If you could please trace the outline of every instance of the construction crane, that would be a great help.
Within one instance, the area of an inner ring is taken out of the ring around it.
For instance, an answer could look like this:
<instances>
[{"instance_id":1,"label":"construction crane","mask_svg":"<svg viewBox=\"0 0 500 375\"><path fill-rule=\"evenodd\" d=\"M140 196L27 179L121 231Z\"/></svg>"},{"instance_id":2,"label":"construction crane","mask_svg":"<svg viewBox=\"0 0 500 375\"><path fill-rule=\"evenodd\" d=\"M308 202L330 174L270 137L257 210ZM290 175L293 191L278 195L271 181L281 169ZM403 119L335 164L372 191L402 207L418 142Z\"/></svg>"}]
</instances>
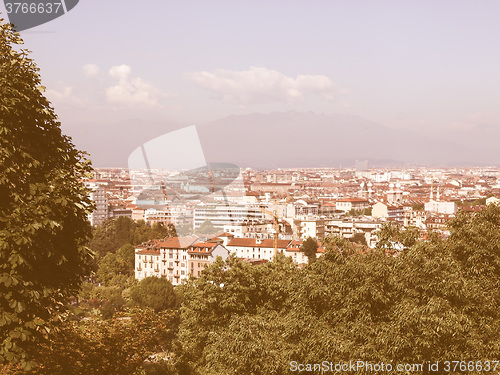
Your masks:
<instances>
[{"instance_id":1,"label":"construction crane","mask_svg":"<svg viewBox=\"0 0 500 375\"><path fill-rule=\"evenodd\" d=\"M280 230L278 221L280 217L275 213L277 212L272 212L266 209L262 208L260 208L261 211L273 217L273 223L274 237L273 241L274 253L274 259L276 259L278 252L278 237Z\"/></svg>"}]
</instances>

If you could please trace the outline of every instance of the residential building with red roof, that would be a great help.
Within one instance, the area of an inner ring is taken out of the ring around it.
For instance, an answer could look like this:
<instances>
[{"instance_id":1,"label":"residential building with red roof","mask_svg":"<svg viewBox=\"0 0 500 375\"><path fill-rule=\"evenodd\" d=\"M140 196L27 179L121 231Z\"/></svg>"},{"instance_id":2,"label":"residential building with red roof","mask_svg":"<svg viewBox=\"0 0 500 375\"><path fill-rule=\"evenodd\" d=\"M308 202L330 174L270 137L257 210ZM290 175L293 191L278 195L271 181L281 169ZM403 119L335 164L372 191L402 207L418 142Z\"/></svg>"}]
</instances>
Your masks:
<instances>
[{"instance_id":1,"label":"residential building with red roof","mask_svg":"<svg viewBox=\"0 0 500 375\"><path fill-rule=\"evenodd\" d=\"M336 205L336 210L347 212L351 211L352 210L362 210L370 207L369 201L367 199L359 198L345 198L337 200Z\"/></svg>"},{"instance_id":2,"label":"residential building with red roof","mask_svg":"<svg viewBox=\"0 0 500 375\"><path fill-rule=\"evenodd\" d=\"M269 261L273 260L274 256L274 239L266 239L262 240L253 238L233 238L226 247L233 254L238 258L242 258L265 259ZM284 253L290 242L290 240L278 240L278 252Z\"/></svg>"},{"instance_id":3,"label":"residential building with red roof","mask_svg":"<svg viewBox=\"0 0 500 375\"><path fill-rule=\"evenodd\" d=\"M171 281L173 285L178 285L189 278L189 275L199 276L202 270L215 261L218 256L225 260L229 255L229 251L219 243L215 242L205 243L200 241L195 237L169 237L164 240L154 241L139 245L136 249L135 254L135 278L141 280L146 277L154 276L159 277L166 277Z\"/></svg>"}]
</instances>

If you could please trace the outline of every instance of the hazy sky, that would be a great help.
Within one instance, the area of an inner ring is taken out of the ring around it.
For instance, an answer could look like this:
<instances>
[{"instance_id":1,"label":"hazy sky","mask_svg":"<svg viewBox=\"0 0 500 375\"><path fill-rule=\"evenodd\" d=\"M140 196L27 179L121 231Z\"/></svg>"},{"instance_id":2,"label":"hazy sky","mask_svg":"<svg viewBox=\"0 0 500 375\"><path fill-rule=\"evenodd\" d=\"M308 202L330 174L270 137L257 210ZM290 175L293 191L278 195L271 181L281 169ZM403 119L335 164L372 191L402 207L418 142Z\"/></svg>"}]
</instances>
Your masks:
<instances>
[{"instance_id":1,"label":"hazy sky","mask_svg":"<svg viewBox=\"0 0 500 375\"><path fill-rule=\"evenodd\" d=\"M103 126L133 119L189 125L204 123L230 115L288 110L354 114L390 127L425 129L464 129L480 123L500 127L500 21L500 1L482 1L439 0L433 1L351 1L272 1L176 1L80 0L79 4L69 13L47 24L22 32L22 36L41 70L43 82L68 134L78 133L78 128L95 122Z\"/></svg>"}]
</instances>

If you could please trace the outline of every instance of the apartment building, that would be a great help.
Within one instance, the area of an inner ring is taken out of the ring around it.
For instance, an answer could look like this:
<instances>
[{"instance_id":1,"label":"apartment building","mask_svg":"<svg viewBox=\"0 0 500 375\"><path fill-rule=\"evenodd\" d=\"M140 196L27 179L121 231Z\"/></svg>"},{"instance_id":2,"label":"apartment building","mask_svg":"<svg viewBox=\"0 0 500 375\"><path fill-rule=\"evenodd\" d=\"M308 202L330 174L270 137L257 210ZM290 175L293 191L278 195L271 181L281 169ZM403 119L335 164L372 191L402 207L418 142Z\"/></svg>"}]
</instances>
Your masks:
<instances>
[{"instance_id":1,"label":"apartment building","mask_svg":"<svg viewBox=\"0 0 500 375\"><path fill-rule=\"evenodd\" d=\"M152 225L159 223L161 223L165 225L166 226L173 223L172 216L171 218L171 213L166 209L160 210L162 209L149 208L145 210L144 215L144 219L147 224Z\"/></svg>"},{"instance_id":2,"label":"apartment building","mask_svg":"<svg viewBox=\"0 0 500 375\"><path fill-rule=\"evenodd\" d=\"M232 205L218 204L205 204L203 203L196 206L194 210L194 229L198 229L205 220L210 220L213 226L220 228L225 226L250 220L261 220L264 218L264 214L260 208L239 204Z\"/></svg>"},{"instance_id":3,"label":"apartment building","mask_svg":"<svg viewBox=\"0 0 500 375\"><path fill-rule=\"evenodd\" d=\"M173 285L178 285L189 278L189 275L199 276L202 270L215 261L218 255L225 260L229 255L228 250L218 243L208 243L198 242L197 237L170 237L162 241L153 241L137 246L135 253L135 278L141 280L146 277L152 276L169 278Z\"/></svg>"},{"instance_id":4,"label":"apartment building","mask_svg":"<svg viewBox=\"0 0 500 375\"><path fill-rule=\"evenodd\" d=\"M317 217L309 217L305 216L294 219L294 234L295 238L303 239L307 239L309 237L316 238L320 238L324 237L325 233L325 218Z\"/></svg>"},{"instance_id":5,"label":"apartment building","mask_svg":"<svg viewBox=\"0 0 500 375\"><path fill-rule=\"evenodd\" d=\"M367 244L371 247L374 247L378 239L376 234L377 230L381 228L382 222L376 219L367 216L363 216L358 218L356 217L342 219L340 218L329 219L325 220L325 235L335 235L347 238L351 238L357 233L364 233Z\"/></svg>"},{"instance_id":6,"label":"apartment building","mask_svg":"<svg viewBox=\"0 0 500 375\"><path fill-rule=\"evenodd\" d=\"M92 226L101 225L105 220L109 218L108 209L109 204L108 200L104 186L95 186L90 193L90 199L95 203L95 208L93 212L89 215L89 219Z\"/></svg>"},{"instance_id":7,"label":"apartment building","mask_svg":"<svg viewBox=\"0 0 500 375\"><path fill-rule=\"evenodd\" d=\"M261 260L272 261L274 257L274 240L259 240L251 238L234 238L227 244L227 249L235 256L239 258L255 260ZM282 253L286 256L291 257L295 264L304 264L308 263L308 257L300 250L303 240L296 240L292 241L286 240L278 240L278 252ZM318 241L317 257L321 256L326 250L324 244Z\"/></svg>"},{"instance_id":8,"label":"apartment building","mask_svg":"<svg viewBox=\"0 0 500 375\"><path fill-rule=\"evenodd\" d=\"M191 275L198 277L200 276L202 270L206 268L215 261L219 255L223 260L227 259L229 252L225 247L218 243L201 242L193 244L188 251L188 270Z\"/></svg>"},{"instance_id":9,"label":"apartment building","mask_svg":"<svg viewBox=\"0 0 500 375\"><path fill-rule=\"evenodd\" d=\"M264 240L252 238L234 238L229 241L226 247L232 254L239 258L260 259L264 259L272 262L274 255L274 239L264 239ZM291 241L289 240L278 240L278 252L284 253Z\"/></svg>"},{"instance_id":10,"label":"apartment building","mask_svg":"<svg viewBox=\"0 0 500 375\"><path fill-rule=\"evenodd\" d=\"M455 202L447 201L441 201L429 200L431 201L425 203L425 211L432 213L451 215L455 214L457 211L457 206Z\"/></svg>"},{"instance_id":11,"label":"apartment building","mask_svg":"<svg viewBox=\"0 0 500 375\"><path fill-rule=\"evenodd\" d=\"M378 202L372 206L372 216L375 218L382 218L400 223L404 222L403 221L404 215L404 207L400 204L393 204L381 202Z\"/></svg>"},{"instance_id":12,"label":"apartment building","mask_svg":"<svg viewBox=\"0 0 500 375\"><path fill-rule=\"evenodd\" d=\"M365 199L361 198L343 198L345 199L341 199L336 202L336 210L341 211L348 212L352 210L362 210L370 207L369 201Z\"/></svg>"},{"instance_id":13,"label":"apartment building","mask_svg":"<svg viewBox=\"0 0 500 375\"><path fill-rule=\"evenodd\" d=\"M425 227L425 223L427 219L427 214L425 210L415 210L411 209L413 210L408 210L404 213L404 217L403 226L406 227L415 227L424 229Z\"/></svg>"}]
</instances>

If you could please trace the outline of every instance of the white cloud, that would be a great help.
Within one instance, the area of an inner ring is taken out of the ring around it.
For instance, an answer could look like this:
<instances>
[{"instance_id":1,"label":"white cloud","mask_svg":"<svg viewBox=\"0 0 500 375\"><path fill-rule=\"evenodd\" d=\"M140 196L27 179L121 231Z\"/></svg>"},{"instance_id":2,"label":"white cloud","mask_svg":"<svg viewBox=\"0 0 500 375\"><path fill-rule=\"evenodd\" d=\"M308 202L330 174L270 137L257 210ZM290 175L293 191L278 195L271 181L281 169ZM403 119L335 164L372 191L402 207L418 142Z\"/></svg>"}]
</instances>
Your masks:
<instances>
[{"instance_id":1,"label":"white cloud","mask_svg":"<svg viewBox=\"0 0 500 375\"><path fill-rule=\"evenodd\" d=\"M131 67L127 65L121 65L117 66L113 66L109 71L109 75L113 78L118 81L117 84L106 89L106 97L109 102L114 104L129 105L136 105L148 107L153 107L158 105L158 100L163 97L172 96L164 93L160 90L156 88L150 83L138 77L131 77L132 71Z\"/></svg>"},{"instance_id":2,"label":"white cloud","mask_svg":"<svg viewBox=\"0 0 500 375\"><path fill-rule=\"evenodd\" d=\"M72 106L81 106L85 104L84 100L77 98L74 94L74 89L72 86L64 85L59 89L54 89L56 88L48 89L45 93L48 99L53 103L58 104L62 104Z\"/></svg>"},{"instance_id":3,"label":"white cloud","mask_svg":"<svg viewBox=\"0 0 500 375\"><path fill-rule=\"evenodd\" d=\"M323 75L299 75L294 78L285 75L277 71L261 67L252 67L248 70L244 71L233 71L220 69L213 72L202 71L191 74L189 78L198 85L211 91L221 96L224 101L233 102L241 105L272 102L287 102L287 103L313 95L318 95L327 100L333 100L337 91L334 83L327 77Z\"/></svg>"},{"instance_id":4,"label":"white cloud","mask_svg":"<svg viewBox=\"0 0 500 375\"><path fill-rule=\"evenodd\" d=\"M109 70L109 72L110 76L116 79L126 79L130 76L131 72L132 71L130 66L122 64L124 65L114 66Z\"/></svg>"},{"instance_id":5,"label":"white cloud","mask_svg":"<svg viewBox=\"0 0 500 375\"><path fill-rule=\"evenodd\" d=\"M87 77L91 77L95 76L99 74L100 70L98 66L94 64L87 64L83 66L84 75Z\"/></svg>"}]
</instances>

